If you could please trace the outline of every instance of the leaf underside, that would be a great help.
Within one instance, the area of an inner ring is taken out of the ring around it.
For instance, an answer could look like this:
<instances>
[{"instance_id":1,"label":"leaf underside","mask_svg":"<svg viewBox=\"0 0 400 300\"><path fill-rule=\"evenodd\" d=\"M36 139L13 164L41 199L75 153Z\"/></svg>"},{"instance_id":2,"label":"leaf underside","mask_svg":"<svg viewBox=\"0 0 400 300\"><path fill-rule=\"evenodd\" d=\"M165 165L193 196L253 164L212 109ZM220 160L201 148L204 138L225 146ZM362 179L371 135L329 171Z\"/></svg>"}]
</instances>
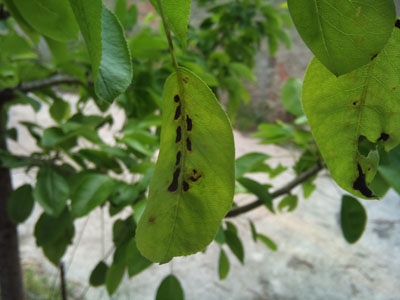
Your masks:
<instances>
[{"instance_id":1,"label":"leaf underside","mask_svg":"<svg viewBox=\"0 0 400 300\"><path fill-rule=\"evenodd\" d=\"M229 120L212 92L202 80L186 69L180 68L183 84L184 94L180 95L176 74L172 74L167 80L164 89L162 109L163 110L160 152L153 177L150 186L148 202L137 229L137 245L142 254L152 261L164 263L170 261L172 257L192 254L202 250L212 241L216 234L222 219L231 207L234 191L234 144L232 130Z\"/></svg>"},{"instance_id":2,"label":"leaf underside","mask_svg":"<svg viewBox=\"0 0 400 300\"><path fill-rule=\"evenodd\" d=\"M338 76L352 71L368 63L370 59L378 54L382 49L390 37L396 16L394 4L392 0L374 0L352 1L322 0L289 0L288 5L293 20L300 35L307 45L318 59L333 73Z\"/></svg>"},{"instance_id":3,"label":"leaf underside","mask_svg":"<svg viewBox=\"0 0 400 300\"><path fill-rule=\"evenodd\" d=\"M368 155L359 152L359 142L365 139L372 143L383 145L387 152L400 143L400 123L399 119L400 107L400 53L397 48L400 41L400 29L395 28L389 42L378 56L367 65L343 76L337 77L331 73L314 57L307 70L303 87L302 103L314 137L332 175L335 180L342 188L356 196L368 199L377 198L368 186L375 176L379 161L379 155L377 150L370 151Z\"/></svg>"}]
</instances>

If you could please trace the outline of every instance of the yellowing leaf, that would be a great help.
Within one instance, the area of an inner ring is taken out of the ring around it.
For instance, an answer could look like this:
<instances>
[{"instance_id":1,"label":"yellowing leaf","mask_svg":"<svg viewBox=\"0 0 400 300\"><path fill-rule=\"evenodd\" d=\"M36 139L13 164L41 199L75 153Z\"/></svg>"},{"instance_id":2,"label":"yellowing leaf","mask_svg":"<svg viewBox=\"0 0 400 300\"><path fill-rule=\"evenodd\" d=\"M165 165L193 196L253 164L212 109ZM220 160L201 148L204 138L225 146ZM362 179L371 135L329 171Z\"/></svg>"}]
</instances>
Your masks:
<instances>
[{"instance_id":1,"label":"yellowing leaf","mask_svg":"<svg viewBox=\"0 0 400 300\"><path fill-rule=\"evenodd\" d=\"M138 225L136 238L138 248L144 256L153 261L165 263L174 257L192 254L202 250L212 241L216 234L222 219L231 208L234 191L234 145L231 125L225 113L206 84L194 74L184 68L180 68L183 88L183 95L180 91L176 74L171 75L167 80L164 90L162 110L162 126L160 152L150 187L147 205Z\"/></svg>"}]
</instances>

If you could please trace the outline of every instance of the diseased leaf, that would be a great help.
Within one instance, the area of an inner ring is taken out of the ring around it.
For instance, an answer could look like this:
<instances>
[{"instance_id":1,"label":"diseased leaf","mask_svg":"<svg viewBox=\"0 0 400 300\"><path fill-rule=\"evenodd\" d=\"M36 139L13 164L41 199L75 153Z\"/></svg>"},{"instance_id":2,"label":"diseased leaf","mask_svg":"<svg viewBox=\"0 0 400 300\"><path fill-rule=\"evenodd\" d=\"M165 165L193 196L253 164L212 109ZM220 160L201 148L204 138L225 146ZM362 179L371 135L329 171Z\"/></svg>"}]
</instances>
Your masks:
<instances>
[{"instance_id":1,"label":"diseased leaf","mask_svg":"<svg viewBox=\"0 0 400 300\"><path fill-rule=\"evenodd\" d=\"M379 55L367 65L352 72L338 78L328 71L318 60L314 58L307 70L303 86L303 107L308 119L314 137L332 175L335 180L342 188L356 196L368 199L376 198L368 186L375 176L379 161L379 153L374 150L364 155L358 150L360 141L366 139L372 143L383 143L386 152L392 149L400 143L400 124L398 117L400 110L400 79L398 74L400 67L400 55L398 51L398 45L400 41L400 28L395 28L392 36L388 43Z\"/></svg>"},{"instance_id":2,"label":"diseased leaf","mask_svg":"<svg viewBox=\"0 0 400 300\"><path fill-rule=\"evenodd\" d=\"M289 9L293 20L299 33L307 45L318 59L333 73L338 76L352 71L366 64L383 49L391 34L395 22L396 14L394 4L392 0L336 1L338 0L288 0Z\"/></svg>"},{"instance_id":3,"label":"diseased leaf","mask_svg":"<svg viewBox=\"0 0 400 300\"><path fill-rule=\"evenodd\" d=\"M230 264L227 256L224 250L221 247L220 252L218 267L219 279L222 280L224 280L227 276L229 273L230 268Z\"/></svg>"},{"instance_id":4,"label":"diseased leaf","mask_svg":"<svg viewBox=\"0 0 400 300\"><path fill-rule=\"evenodd\" d=\"M277 251L278 249L277 245L270 239L266 236L261 234L257 234L257 239L263 242L269 249L273 251Z\"/></svg>"},{"instance_id":5,"label":"diseased leaf","mask_svg":"<svg viewBox=\"0 0 400 300\"><path fill-rule=\"evenodd\" d=\"M107 264L103 261L100 261L93 270L90 276L89 282L91 286L97 287L102 285L105 283L106 277L107 272L109 268Z\"/></svg>"},{"instance_id":6,"label":"diseased leaf","mask_svg":"<svg viewBox=\"0 0 400 300\"><path fill-rule=\"evenodd\" d=\"M70 193L68 183L63 174L54 167L41 167L37 176L37 181L36 185L34 189L34 199L42 206L46 213L50 215L55 217L59 215L64 210L68 198Z\"/></svg>"},{"instance_id":7,"label":"diseased leaf","mask_svg":"<svg viewBox=\"0 0 400 300\"><path fill-rule=\"evenodd\" d=\"M184 298L184 294L183 290L179 281L175 276L171 274L164 278L157 290L156 300L172 300L170 299L179 300L183 300Z\"/></svg>"},{"instance_id":8,"label":"diseased leaf","mask_svg":"<svg viewBox=\"0 0 400 300\"><path fill-rule=\"evenodd\" d=\"M212 241L215 236L222 219L231 208L234 190L234 148L232 130L226 115L209 88L195 75L186 69L180 68L184 92L183 96L179 91L176 73L170 76L165 84L163 99L163 114L160 151L153 178L150 184L149 197L146 208L140 220L137 231L137 245L142 254L152 261L166 263L173 257L192 254L202 250Z\"/></svg>"},{"instance_id":9,"label":"diseased leaf","mask_svg":"<svg viewBox=\"0 0 400 300\"><path fill-rule=\"evenodd\" d=\"M85 174L83 175L79 174L75 177L76 185L72 188L71 195L71 212L74 217L81 217L89 213L93 209L104 202L108 197L111 193L115 182L112 178L106 175L100 174Z\"/></svg>"},{"instance_id":10,"label":"diseased leaf","mask_svg":"<svg viewBox=\"0 0 400 300\"><path fill-rule=\"evenodd\" d=\"M36 30L46 36L58 41L66 41L76 39L78 35L78 27L73 14L68 0L33 0L29 1L23 0L12 0L25 21Z\"/></svg>"},{"instance_id":11,"label":"diseased leaf","mask_svg":"<svg viewBox=\"0 0 400 300\"><path fill-rule=\"evenodd\" d=\"M33 209L34 203L32 185L26 184L13 191L7 202L8 202L8 214L11 220L16 223L21 223L25 221L30 215Z\"/></svg>"},{"instance_id":12,"label":"diseased leaf","mask_svg":"<svg viewBox=\"0 0 400 300\"><path fill-rule=\"evenodd\" d=\"M341 214L341 226L343 234L347 242L352 244L359 240L363 232L364 232L367 220L367 215L365 210L361 203L357 199L347 195L343 195L342 199Z\"/></svg>"},{"instance_id":13,"label":"diseased leaf","mask_svg":"<svg viewBox=\"0 0 400 300\"><path fill-rule=\"evenodd\" d=\"M103 100L111 103L115 98L126 90L130 84L132 79L132 67L130 54L122 27L115 15L102 5L102 0L70 0L71 5L83 36L88 50L92 65L95 82L95 91L98 97Z\"/></svg>"}]
</instances>

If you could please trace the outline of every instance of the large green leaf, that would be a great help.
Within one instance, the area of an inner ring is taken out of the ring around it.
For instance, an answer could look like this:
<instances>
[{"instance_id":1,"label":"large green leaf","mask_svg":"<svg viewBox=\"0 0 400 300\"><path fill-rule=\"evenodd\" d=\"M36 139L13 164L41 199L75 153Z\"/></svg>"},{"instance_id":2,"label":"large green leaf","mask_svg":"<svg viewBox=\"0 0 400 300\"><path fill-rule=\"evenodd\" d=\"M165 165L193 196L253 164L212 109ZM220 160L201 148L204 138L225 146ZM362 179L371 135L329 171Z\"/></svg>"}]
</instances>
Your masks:
<instances>
[{"instance_id":1,"label":"large green leaf","mask_svg":"<svg viewBox=\"0 0 400 300\"><path fill-rule=\"evenodd\" d=\"M179 281L175 276L171 274L164 278L157 290L156 300L183 300L184 298L184 293Z\"/></svg>"},{"instance_id":2,"label":"large green leaf","mask_svg":"<svg viewBox=\"0 0 400 300\"><path fill-rule=\"evenodd\" d=\"M87 46L92 65L95 81L95 90L98 97L103 100L111 102L119 95L125 91L131 83L132 75L132 67L130 54L122 27L115 15L102 5L102 0L70 0L71 5Z\"/></svg>"},{"instance_id":3,"label":"large green leaf","mask_svg":"<svg viewBox=\"0 0 400 300\"><path fill-rule=\"evenodd\" d=\"M363 232L364 232L367 220L367 215L365 210L361 203L356 199L350 196L345 195L342 197L341 216L341 226L343 234L345 238L348 243L354 243L361 237Z\"/></svg>"},{"instance_id":4,"label":"large green leaf","mask_svg":"<svg viewBox=\"0 0 400 300\"><path fill-rule=\"evenodd\" d=\"M78 27L73 14L68 0L32 0L28 1L24 0L14 0L14 3L19 12L27 23L39 32L46 36L58 41L66 41L76 39L78 35Z\"/></svg>"},{"instance_id":5,"label":"large green leaf","mask_svg":"<svg viewBox=\"0 0 400 300\"><path fill-rule=\"evenodd\" d=\"M367 185L372 181L377 169L379 158L378 151L372 151L364 155L358 151L359 142L365 138L372 143L382 142L387 152L400 143L400 124L399 120L400 106L400 56L398 50L398 46L400 42L400 29L395 28L392 36L388 43L379 55L367 65L352 72L338 78L328 71L315 57L307 70L303 87L303 107L308 119L314 137L332 175L336 182L344 189L356 196L366 198L376 198Z\"/></svg>"},{"instance_id":6,"label":"large green leaf","mask_svg":"<svg viewBox=\"0 0 400 300\"><path fill-rule=\"evenodd\" d=\"M73 217L81 217L89 213L93 209L104 202L108 197L111 193L115 182L112 178L106 175L100 174L79 174L73 179L76 183L72 189L71 194L71 209Z\"/></svg>"},{"instance_id":7,"label":"large green leaf","mask_svg":"<svg viewBox=\"0 0 400 300\"><path fill-rule=\"evenodd\" d=\"M222 219L231 208L234 190L234 146L232 130L226 115L212 92L202 80L188 70L180 68L184 93L179 91L176 73L170 76L165 84L163 99L163 115L160 152L150 187L148 203L137 228L137 245L142 254L152 261L165 263L175 256L189 255L202 250L212 241L216 234Z\"/></svg>"},{"instance_id":8,"label":"large green leaf","mask_svg":"<svg viewBox=\"0 0 400 300\"><path fill-rule=\"evenodd\" d=\"M8 200L8 214L11 220L16 223L21 223L25 221L30 215L32 211L34 204L32 185L26 184L17 189L13 191L13 192Z\"/></svg>"},{"instance_id":9,"label":"large green leaf","mask_svg":"<svg viewBox=\"0 0 400 300\"><path fill-rule=\"evenodd\" d=\"M352 71L366 64L383 49L389 38L393 28L396 16L394 4L392 0L336 1L338 0L288 0L289 9L293 20L299 33L307 45L318 59L335 75L341 75Z\"/></svg>"},{"instance_id":10,"label":"large green leaf","mask_svg":"<svg viewBox=\"0 0 400 300\"><path fill-rule=\"evenodd\" d=\"M37 181L36 185L34 189L34 199L42 206L46 213L52 216L58 216L64 209L66 205L67 200L69 196L69 188L68 183L63 174L54 167L42 167L39 171L37 177Z\"/></svg>"}]
</instances>

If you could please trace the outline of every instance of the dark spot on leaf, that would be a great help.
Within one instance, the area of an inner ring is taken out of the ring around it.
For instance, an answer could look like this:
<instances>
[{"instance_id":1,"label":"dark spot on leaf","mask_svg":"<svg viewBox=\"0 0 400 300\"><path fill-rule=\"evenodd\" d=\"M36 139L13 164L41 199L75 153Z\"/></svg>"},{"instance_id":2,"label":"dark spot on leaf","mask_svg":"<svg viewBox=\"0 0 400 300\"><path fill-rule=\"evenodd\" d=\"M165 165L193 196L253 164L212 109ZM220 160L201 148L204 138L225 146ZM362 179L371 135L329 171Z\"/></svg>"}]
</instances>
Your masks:
<instances>
[{"instance_id":1,"label":"dark spot on leaf","mask_svg":"<svg viewBox=\"0 0 400 300\"><path fill-rule=\"evenodd\" d=\"M148 222L154 224L156 219L154 216L150 216L152 217L149 217Z\"/></svg>"},{"instance_id":2,"label":"dark spot on leaf","mask_svg":"<svg viewBox=\"0 0 400 300\"><path fill-rule=\"evenodd\" d=\"M179 165L181 157L181 153L182 152L178 151L176 157L176 165Z\"/></svg>"},{"instance_id":3,"label":"dark spot on leaf","mask_svg":"<svg viewBox=\"0 0 400 300\"><path fill-rule=\"evenodd\" d=\"M398 88L396 87L394 87L390 90L394 91Z\"/></svg>"},{"instance_id":4,"label":"dark spot on leaf","mask_svg":"<svg viewBox=\"0 0 400 300\"><path fill-rule=\"evenodd\" d=\"M379 137L377 141L382 141L380 140L384 141L387 141L388 140L390 136L388 134L384 133L382 133L380 137Z\"/></svg>"},{"instance_id":5,"label":"dark spot on leaf","mask_svg":"<svg viewBox=\"0 0 400 300\"><path fill-rule=\"evenodd\" d=\"M183 82L187 84L189 80L189 78L188 77L184 77L183 80Z\"/></svg>"},{"instance_id":6,"label":"dark spot on leaf","mask_svg":"<svg viewBox=\"0 0 400 300\"><path fill-rule=\"evenodd\" d=\"M181 101L180 100L180 99L179 95L175 95L174 97L174 101L177 102Z\"/></svg>"},{"instance_id":7,"label":"dark spot on leaf","mask_svg":"<svg viewBox=\"0 0 400 300\"><path fill-rule=\"evenodd\" d=\"M358 101L355 101L352 103L354 107L355 106L358 104Z\"/></svg>"},{"instance_id":8,"label":"dark spot on leaf","mask_svg":"<svg viewBox=\"0 0 400 300\"><path fill-rule=\"evenodd\" d=\"M186 120L187 126L187 130L190 131L192 130L192 120L187 114Z\"/></svg>"},{"instance_id":9,"label":"dark spot on leaf","mask_svg":"<svg viewBox=\"0 0 400 300\"><path fill-rule=\"evenodd\" d=\"M180 142L181 138L181 128L182 127L178 126L176 132L176 143Z\"/></svg>"},{"instance_id":10,"label":"dark spot on leaf","mask_svg":"<svg viewBox=\"0 0 400 300\"><path fill-rule=\"evenodd\" d=\"M356 180L353 185L353 189L360 191L362 195L369 198L376 197L368 187L366 184L365 178L365 174L364 174L360 165L360 164L357 165L358 169L358 172L359 174Z\"/></svg>"},{"instance_id":11,"label":"dark spot on leaf","mask_svg":"<svg viewBox=\"0 0 400 300\"><path fill-rule=\"evenodd\" d=\"M188 191L189 187L189 184L185 181L183 181L183 189L184 191Z\"/></svg>"},{"instance_id":12,"label":"dark spot on leaf","mask_svg":"<svg viewBox=\"0 0 400 300\"><path fill-rule=\"evenodd\" d=\"M395 27L400 28L400 19L398 19L397 21L396 19L395 26Z\"/></svg>"},{"instance_id":13,"label":"dark spot on leaf","mask_svg":"<svg viewBox=\"0 0 400 300\"><path fill-rule=\"evenodd\" d=\"M178 105L176 109L175 116L174 115L174 120L176 120L180 117L181 113L181 105Z\"/></svg>"},{"instance_id":14,"label":"dark spot on leaf","mask_svg":"<svg viewBox=\"0 0 400 300\"><path fill-rule=\"evenodd\" d=\"M186 143L187 149L188 151L192 151L192 147L190 138L189 137L186 139Z\"/></svg>"},{"instance_id":15,"label":"dark spot on leaf","mask_svg":"<svg viewBox=\"0 0 400 300\"><path fill-rule=\"evenodd\" d=\"M178 181L180 172L180 168L177 168L174 173L173 175L173 179L172 182L168 188L168 191L173 192L177 190L178 186Z\"/></svg>"},{"instance_id":16,"label":"dark spot on leaf","mask_svg":"<svg viewBox=\"0 0 400 300\"><path fill-rule=\"evenodd\" d=\"M378 54L376 54L372 56L370 60L372 61L376 58Z\"/></svg>"},{"instance_id":17,"label":"dark spot on leaf","mask_svg":"<svg viewBox=\"0 0 400 300\"><path fill-rule=\"evenodd\" d=\"M196 177L194 176L190 176L190 178L189 179L194 182L195 182L201 178L203 176L200 175Z\"/></svg>"},{"instance_id":18,"label":"dark spot on leaf","mask_svg":"<svg viewBox=\"0 0 400 300\"><path fill-rule=\"evenodd\" d=\"M193 169L193 173L196 174L197 172L197 170L195 169Z\"/></svg>"}]
</instances>

